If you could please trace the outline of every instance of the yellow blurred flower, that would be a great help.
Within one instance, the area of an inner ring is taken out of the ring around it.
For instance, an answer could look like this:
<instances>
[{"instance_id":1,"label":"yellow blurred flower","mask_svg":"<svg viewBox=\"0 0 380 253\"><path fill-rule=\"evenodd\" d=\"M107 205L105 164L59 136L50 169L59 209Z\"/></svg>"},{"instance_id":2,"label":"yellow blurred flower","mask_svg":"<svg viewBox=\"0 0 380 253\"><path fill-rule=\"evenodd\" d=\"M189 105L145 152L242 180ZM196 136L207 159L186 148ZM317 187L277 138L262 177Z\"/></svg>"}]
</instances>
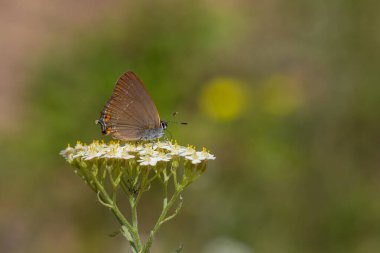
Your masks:
<instances>
[{"instance_id":1,"label":"yellow blurred flower","mask_svg":"<svg viewBox=\"0 0 380 253\"><path fill-rule=\"evenodd\" d=\"M222 120L226 121L233 120L239 117L242 113L246 104L247 97L243 82L239 80L231 78L219 78L209 81L211 82L206 83L204 87L201 91L199 98L199 104L202 111L208 116L216 120Z\"/></svg>"}]
</instances>

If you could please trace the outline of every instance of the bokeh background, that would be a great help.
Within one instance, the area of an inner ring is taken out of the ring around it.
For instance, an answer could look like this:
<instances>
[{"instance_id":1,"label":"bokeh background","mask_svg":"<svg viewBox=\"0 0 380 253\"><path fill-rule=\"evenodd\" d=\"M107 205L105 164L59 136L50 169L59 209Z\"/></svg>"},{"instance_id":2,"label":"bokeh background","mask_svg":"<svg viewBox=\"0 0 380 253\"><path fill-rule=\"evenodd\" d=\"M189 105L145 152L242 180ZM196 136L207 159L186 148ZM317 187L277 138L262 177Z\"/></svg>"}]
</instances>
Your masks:
<instances>
[{"instance_id":1,"label":"bokeh background","mask_svg":"<svg viewBox=\"0 0 380 253\"><path fill-rule=\"evenodd\" d=\"M179 111L178 120L190 122L188 126L170 125L170 130L179 143L207 147L218 156L201 179L194 183L184 195L184 206L180 215L161 229L152 252L171 252L182 243L186 252L215 253L273 253L282 252L367 253L380 252L380 130L380 14L380 2L373 1L235 0L94 1L19 0L0 2L0 110L0 252L24 253L67 252L130 252L123 237L108 237L119 228L111 213L99 204L93 194L58 154L68 143L104 138L94 121L110 95L117 77L126 70L134 70L145 83L153 97L162 117L168 119L173 111ZM147 234L161 206L158 188L152 190L140 209L142 231Z\"/></svg>"}]
</instances>

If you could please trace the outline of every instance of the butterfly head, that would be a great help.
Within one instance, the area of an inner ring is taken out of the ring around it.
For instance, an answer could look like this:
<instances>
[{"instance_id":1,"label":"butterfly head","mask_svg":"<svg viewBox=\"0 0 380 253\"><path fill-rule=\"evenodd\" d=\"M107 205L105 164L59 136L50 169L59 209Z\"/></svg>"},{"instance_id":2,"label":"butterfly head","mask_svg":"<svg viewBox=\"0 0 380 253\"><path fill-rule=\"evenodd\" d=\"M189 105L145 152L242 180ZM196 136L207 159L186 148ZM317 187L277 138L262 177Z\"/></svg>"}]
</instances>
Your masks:
<instances>
[{"instance_id":1,"label":"butterfly head","mask_svg":"<svg viewBox=\"0 0 380 253\"><path fill-rule=\"evenodd\" d=\"M168 122L164 121L161 120L160 123L161 128L164 130L166 130L168 126Z\"/></svg>"},{"instance_id":2,"label":"butterfly head","mask_svg":"<svg viewBox=\"0 0 380 253\"><path fill-rule=\"evenodd\" d=\"M111 132L111 125L109 123L111 117L109 113L104 113L102 112L100 117L99 119L95 121L95 123L100 125L101 127L102 134L107 135Z\"/></svg>"}]
</instances>

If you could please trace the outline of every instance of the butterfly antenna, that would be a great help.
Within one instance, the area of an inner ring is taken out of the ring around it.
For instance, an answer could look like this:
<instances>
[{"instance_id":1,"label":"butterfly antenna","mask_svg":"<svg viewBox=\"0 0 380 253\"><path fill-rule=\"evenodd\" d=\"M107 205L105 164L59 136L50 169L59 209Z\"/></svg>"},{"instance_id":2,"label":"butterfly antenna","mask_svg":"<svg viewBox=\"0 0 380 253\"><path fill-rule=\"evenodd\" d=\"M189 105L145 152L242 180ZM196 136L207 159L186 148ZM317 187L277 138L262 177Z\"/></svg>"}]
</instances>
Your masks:
<instances>
[{"instance_id":1,"label":"butterfly antenna","mask_svg":"<svg viewBox=\"0 0 380 253\"><path fill-rule=\"evenodd\" d=\"M185 122L171 121L167 121L168 123L172 123L184 125L187 125L189 123ZM174 117L180 113L178 112L173 112L172 115L172 117Z\"/></svg>"},{"instance_id":2,"label":"butterfly antenna","mask_svg":"<svg viewBox=\"0 0 380 253\"><path fill-rule=\"evenodd\" d=\"M183 122L171 121L166 121L167 123L171 123L184 125L188 125L188 123L187 122Z\"/></svg>"}]
</instances>

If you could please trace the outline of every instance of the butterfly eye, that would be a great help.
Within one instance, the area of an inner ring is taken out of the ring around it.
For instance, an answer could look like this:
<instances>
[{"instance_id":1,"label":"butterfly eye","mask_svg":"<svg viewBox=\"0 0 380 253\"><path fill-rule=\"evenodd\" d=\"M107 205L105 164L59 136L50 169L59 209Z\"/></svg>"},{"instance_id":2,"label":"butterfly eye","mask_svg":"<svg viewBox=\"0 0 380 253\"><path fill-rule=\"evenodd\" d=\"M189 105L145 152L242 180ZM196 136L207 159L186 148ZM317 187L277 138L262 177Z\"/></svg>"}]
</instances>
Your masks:
<instances>
[{"instance_id":1,"label":"butterfly eye","mask_svg":"<svg viewBox=\"0 0 380 253\"><path fill-rule=\"evenodd\" d=\"M162 128L165 130L166 128L167 130L167 122L165 121L161 121L161 123L160 123Z\"/></svg>"}]
</instances>

